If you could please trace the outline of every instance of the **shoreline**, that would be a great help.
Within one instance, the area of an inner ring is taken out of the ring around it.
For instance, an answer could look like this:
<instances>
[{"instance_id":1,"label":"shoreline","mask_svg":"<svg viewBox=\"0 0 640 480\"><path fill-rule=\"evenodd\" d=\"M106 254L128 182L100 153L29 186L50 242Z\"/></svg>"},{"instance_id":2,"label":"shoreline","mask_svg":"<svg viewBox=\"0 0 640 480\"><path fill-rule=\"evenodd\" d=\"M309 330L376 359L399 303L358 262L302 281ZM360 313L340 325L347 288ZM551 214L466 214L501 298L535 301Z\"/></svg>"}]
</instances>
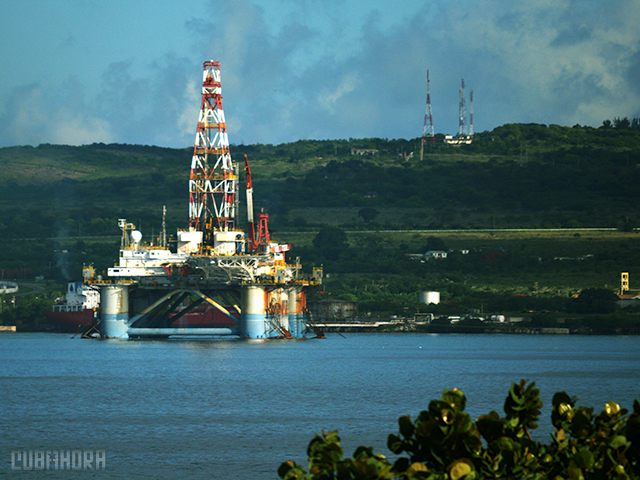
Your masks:
<instances>
[{"instance_id":1,"label":"shoreline","mask_svg":"<svg viewBox=\"0 0 640 480\"><path fill-rule=\"evenodd\" d=\"M424 325L406 324L384 325L369 324L355 325L343 325L332 324L324 326L315 325L325 333L424 333L447 334L495 334L518 335L640 335L640 327L610 327L592 328L581 326L577 328L563 327L540 327L518 326L494 326L436 325Z\"/></svg>"}]
</instances>

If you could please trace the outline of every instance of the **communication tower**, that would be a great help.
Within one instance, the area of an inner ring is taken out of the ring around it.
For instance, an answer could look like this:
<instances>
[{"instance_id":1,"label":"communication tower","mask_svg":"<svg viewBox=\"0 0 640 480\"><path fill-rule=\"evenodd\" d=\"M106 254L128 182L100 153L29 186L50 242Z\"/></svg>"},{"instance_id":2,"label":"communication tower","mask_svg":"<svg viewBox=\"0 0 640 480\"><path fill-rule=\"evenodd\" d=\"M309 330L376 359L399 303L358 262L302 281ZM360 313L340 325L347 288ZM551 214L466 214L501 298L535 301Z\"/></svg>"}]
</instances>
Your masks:
<instances>
[{"instance_id":1,"label":"communication tower","mask_svg":"<svg viewBox=\"0 0 640 480\"><path fill-rule=\"evenodd\" d=\"M466 109L465 88L464 78L462 79L459 91L459 129L457 135L445 135L444 142L448 144L456 146L464 144L470 144L473 140L473 90L470 90L470 100L469 123L467 127Z\"/></svg>"},{"instance_id":2,"label":"communication tower","mask_svg":"<svg viewBox=\"0 0 640 480\"><path fill-rule=\"evenodd\" d=\"M222 101L220 77L220 64L216 61L205 61L203 71L202 99L189 180L189 229L203 232L203 246L213 245L213 231L226 231L235 227L235 219L238 195L238 176L237 167L231 158Z\"/></svg>"},{"instance_id":3,"label":"communication tower","mask_svg":"<svg viewBox=\"0 0 640 480\"><path fill-rule=\"evenodd\" d=\"M469 136L470 140L473 140L473 90L470 90L470 111Z\"/></svg>"},{"instance_id":4,"label":"communication tower","mask_svg":"<svg viewBox=\"0 0 640 480\"><path fill-rule=\"evenodd\" d=\"M465 98L465 94L464 90L465 88L464 79L462 79L460 88L459 93L460 98L459 105L459 131L458 133L459 137L463 137L466 133L466 120L465 113L466 115L465 106L466 101Z\"/></svg>"},{"instance_id":5,"label":"communication tower","mask_svg":"<svg viewBox=\"0 0 640 480\"><path fill-rule=\"evenodd\" d=\"M423 160L424 147L427 142L427 137L430 137L432 144L435 140L434 129L433 122L430 95L430 85L429 70L427 70L427 90L426 109L424 121L424 125L422 138L420 160Z\"/></svg>"}]
</instances>

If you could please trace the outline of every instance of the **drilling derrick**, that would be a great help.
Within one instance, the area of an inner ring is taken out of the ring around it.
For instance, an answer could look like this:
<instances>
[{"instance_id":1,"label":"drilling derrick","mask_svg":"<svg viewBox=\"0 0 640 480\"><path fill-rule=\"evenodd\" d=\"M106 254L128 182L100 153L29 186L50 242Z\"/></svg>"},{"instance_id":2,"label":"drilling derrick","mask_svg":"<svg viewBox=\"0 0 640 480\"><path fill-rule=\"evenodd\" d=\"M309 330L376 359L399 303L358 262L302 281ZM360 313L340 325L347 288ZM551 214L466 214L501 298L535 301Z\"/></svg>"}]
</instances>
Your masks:
<instances>
[{"instance_id":1,"label":"drilling derrick","mask_svg":"<svg viewBox=\"0 0 640 480\"><path fill-rule=\"evenodd\" d=\"M235 227L236 202L238 197L237 169L231 158L224 114L222 106L220 75L220 64L216 61L206 61L204 65L201 107L199 117L189 183L189 224L190 230L203 232L203 246L213 245L213 231L227 231Z\"/></svg>"},{"instance_id":2,"label":"drilling derrick","mask_svg":"<svg viewBox=\"0 0 640 480\"><path fill-rule=\"evenodd\" d=\"M430 95L430 87L429 70L427 70L427 90L426 109L424 121L424 126L421 147L421 152L420 159L423 160L423 156L424 148L427 142L427 137L430 137L432 144L435 140L434 129L433 124L431 104Z\"/></svg>"}]
</instances>

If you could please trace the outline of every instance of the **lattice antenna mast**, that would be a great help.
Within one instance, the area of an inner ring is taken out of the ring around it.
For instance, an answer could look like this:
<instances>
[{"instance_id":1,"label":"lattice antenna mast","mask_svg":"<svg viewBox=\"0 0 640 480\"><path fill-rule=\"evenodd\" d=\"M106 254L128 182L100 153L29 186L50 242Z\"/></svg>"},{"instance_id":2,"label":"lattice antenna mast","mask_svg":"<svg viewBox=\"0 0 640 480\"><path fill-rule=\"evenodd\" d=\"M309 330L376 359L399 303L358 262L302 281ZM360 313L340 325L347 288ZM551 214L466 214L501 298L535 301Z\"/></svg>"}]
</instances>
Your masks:
<instances>
[{"instance_id":1,"label":"lattice antenna mast","mask_svg":"<svg viewBox=\"0 0 640 480\"><path fill-rule=\"evenodd\" d=\"M473 138L473 133L474 135L473 128L473 90L470 90L470 103L469 132L469 136L472 141Z\"/></svg>"},{"instance_id":2,"label":"lattice antenna mast","mask_svg":"<svg viewBox=\"0 0 640 480\"><path fill-rule=\"evenodd\" d=\"M192 160L189 187L190 200L189 209L189 225L191 229L204 232L203 241L205 245L211 245L213 230L225 231L235 226L238 185L237 167L232 161L229 151L229 145L222 102L220 75L220 64L216 61L208 61L204 63L203 75L202 100Z\"/></svg>"},{"instance_id":3,"label":"lattice antenna mast","mask_svg":"<svg viewBox=\"0 0 640 480\"><path fill-rule=\"evenodd\" d=\"M427 138L430 137L433 144L435 136L433 124L431 103L430 96L430 85L429 70L427 70L427 90L426 109L425 113L423 133L422 137L421 152L420 159L423 160L424 147L427 142Z\"/></svg>"},{"instance_id":4,"label":"lattice antenna mast","mask_svg":"<svg viewBox=\"0 0 640 480\"><path fill-rule=\"evenodd\" d=\"M462 79L460 90L459 117L459 131L458 135L461 137L465 135L466 122L465 115L465 95L464 91L465 87L464 83L464 79Z\"/></svg>"}]
</instances>

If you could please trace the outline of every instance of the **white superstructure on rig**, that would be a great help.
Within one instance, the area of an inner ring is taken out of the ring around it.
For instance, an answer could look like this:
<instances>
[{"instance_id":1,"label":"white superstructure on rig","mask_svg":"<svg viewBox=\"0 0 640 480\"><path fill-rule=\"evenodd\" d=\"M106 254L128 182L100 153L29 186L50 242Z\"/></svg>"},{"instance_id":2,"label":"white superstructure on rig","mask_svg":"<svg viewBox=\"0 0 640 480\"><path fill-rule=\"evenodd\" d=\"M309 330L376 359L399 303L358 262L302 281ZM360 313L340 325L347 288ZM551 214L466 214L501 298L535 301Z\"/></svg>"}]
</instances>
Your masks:
<instances>
[{"instance_id":1,"label":"white superstructure on rig","mask_svg":"<svg viewBox=\"0 0 640 480\"><path fill-rule=\"evenodd\" d=\"M123 218L119 220L122 236L119 262L107 272L110 281L98 283L101 289L101 332L103 337L114 338L183 335L235 335L245 338L302 337L307 329L306 306L306 291L308 287L321 281L322 271L315 268L313 277L304 277L299 261L287 265L285 255L291 245L271 242L268 227L268 214L260 212L256 235L253 214L253 189L248 159L245 155L245 169L247 206L247 232L240 229L236 218L238 210L238 166L231 158L222 102L219 61L204 61L202 99L189 180L189 228L177 232L173 248L167 248L163 214L163 233L160 245L142 245L142 234ZM204 301L229 318L231 326L217 327L181 328L176 320L193 310Z\"/></svg>"}]
</instances>

